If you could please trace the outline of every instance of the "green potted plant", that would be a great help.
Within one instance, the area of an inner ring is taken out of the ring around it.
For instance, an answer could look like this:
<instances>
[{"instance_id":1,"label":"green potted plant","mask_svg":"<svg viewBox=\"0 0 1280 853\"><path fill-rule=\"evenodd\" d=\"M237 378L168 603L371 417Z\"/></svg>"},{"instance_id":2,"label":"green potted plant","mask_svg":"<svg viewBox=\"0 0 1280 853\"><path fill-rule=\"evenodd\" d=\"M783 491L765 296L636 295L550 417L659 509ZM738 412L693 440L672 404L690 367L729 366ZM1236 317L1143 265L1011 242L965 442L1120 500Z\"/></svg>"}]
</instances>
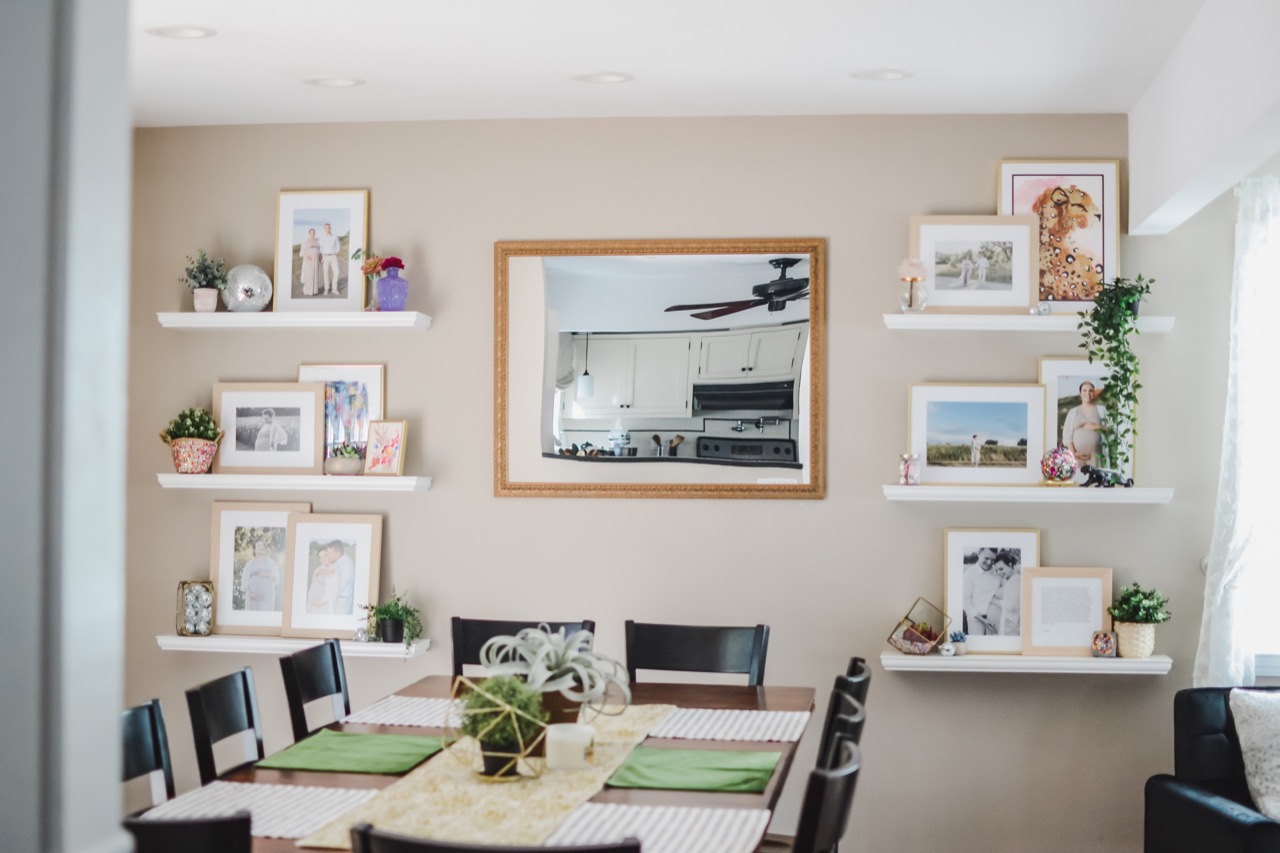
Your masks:
<instances>
[{"instance_id":1,"label":"green potted plant","mask_svg":"<svg viewBox=\"0 0 1280 853\"><path fill-rule=\"evenodd\" d=\"M324 460L324 473L331 475L358 475L363 473L364 461L359 447L345 441L330 450L330 455Z\"/></svg>"},{"instance_id":2,"label":"green potted plant","mask_svg":"<svg viewBox=\"0 0 1280 853\"><path fill-rule=\"evenodd\" d=\"M1086 350L1090 362L1098 361L1108 368L1108 377L1099 399L1108 414L1102 430L1102 440L1112 467L1126 473L1132 465L1129 450L1137 435L1136 420L1137 392L1143 387L1139 381L1139 362L1130 345L1130 336L1137 333L1138 304L1150 291L1155 280L1138 275L1134 280L1119 278L1104 283L1095 296L1093 309L1081 313L1078 327L1083 333L1084 341L1078 346Z\"/></svg>"},{"instance_id":3,"label":"green potted plant","mask_svg":"<svg viewBox=\"0 0 1280 853\"><path fill-rule=\"evenodd\" d=\"M539 742L548 715L542 705L542 694L514 675L491 676L474 687L464 698L460 731L479 741L483 762L483 774L489 776L517 776L517 759L529 753L535 741Z\"/></svg>"},{"instance_id":4,"label":"green potted plant","mask_svg":"<svg viewBox=\"0 0 1280 853\"><path fill-rule=\"evenodd\" d=\"M423 634L423 627L419 610L408 603L403 592L398 593L393 591L392 598L379 605L364 605L368 615L368 629L370 638L376 633L382 642L395 643L404 642L408 647Z\"/></svg>"},{"instance_id":5,"label":"green potted plant","mask_svg":"<svg viewBox=\"0 0 1280 853\"><path fill-rule=\"evenodd\" d=\"M1131 586L1122 588L1120 595L1108 609L1108 613L1113 617L1119 656L1133 658L1145 658L1150 656L1154 650L1155 626L1171 619L1171 614L1165 609L1169 600L1155 589L1145 590L1135 581Z\"/></svg>"},{"instance_id":6,"label":"green potted plant","mask_svg":"<svg viewBox=\"0 0 1280 853\"><path fill-rule=\"evenodd\" d=\"M192 290L194 309L199 312L215 312L219 293L227 286L227 276L224 259L211 260L202 248L195 259L187 255L188 265L185 270L185 276L178 280Z\"/></svg>"},{"instance_id":7,"label":"green potted plant","mask_svg":"<svg viewBox=\"0 0 1280 853\"><path fill-rule=\"evenodd\" d=\"M552 722L576 722L582 705L586 705L598 713L603 712L606 694L611 684L620 690L624 707L631 700L626 668L616 660L594 651L592 632L584 630L567 635L563 628L554 632L545 624L524 629L513 636L501 635L489 639L481 649L480 660L490 674L516 676L543 695L543 703L551 714Z\"/></svg>"},{"instance_id":8,"label":"green potted plant","mask_svg":"<svg viewBox=\"0 0 1280 853\"><path fill-rule=\"evenodd\" d=\"M967 636L964 631L952 631L950 634L950 641L955 651L954 652L957 656L967 654Z\"/></svg>"},{"instance_id":9,"label":"green potted plant","mask_svg":"<svg viewBox=\"0 0 1280 853\"><path fill-rule=\"evenodd\" d=\"M200 474L208 472L223 434L210 414L204 408L189 408L181 411L160 434L162 441L170 447L176 472L184 474Z\"/></svg>"}]
</instances>

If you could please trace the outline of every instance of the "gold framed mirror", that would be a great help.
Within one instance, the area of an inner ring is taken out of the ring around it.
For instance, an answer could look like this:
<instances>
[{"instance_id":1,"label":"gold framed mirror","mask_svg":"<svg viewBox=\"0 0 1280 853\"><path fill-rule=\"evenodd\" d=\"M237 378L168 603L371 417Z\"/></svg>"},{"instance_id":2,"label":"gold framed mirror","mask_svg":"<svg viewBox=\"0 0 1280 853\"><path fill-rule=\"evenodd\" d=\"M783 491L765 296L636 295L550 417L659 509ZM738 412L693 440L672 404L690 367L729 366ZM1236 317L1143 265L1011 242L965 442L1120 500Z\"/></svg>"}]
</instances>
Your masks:
<instances>
[{"instance_id":1,"label":"gold framed mirror","mask_svg":"<svg viewBox=\"0 0 1280 853\"><path fill-rule=\"evenodd\" d=\"M499 242L495 244L495 495L502 497L601 497L819 499L825 497L825 238Z\"/></svg>"}]
</instances>

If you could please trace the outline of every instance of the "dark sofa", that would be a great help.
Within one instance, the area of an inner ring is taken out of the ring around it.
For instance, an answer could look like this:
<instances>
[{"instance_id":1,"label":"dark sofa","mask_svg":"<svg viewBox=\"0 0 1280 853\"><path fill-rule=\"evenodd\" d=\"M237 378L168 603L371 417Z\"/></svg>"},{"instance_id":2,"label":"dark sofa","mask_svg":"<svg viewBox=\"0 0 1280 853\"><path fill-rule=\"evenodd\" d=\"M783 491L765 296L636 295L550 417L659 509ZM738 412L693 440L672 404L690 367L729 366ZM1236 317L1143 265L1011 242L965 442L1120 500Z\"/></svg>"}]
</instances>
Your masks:
<instances>
[{"instance_id":1,"label":"dark sofa","mask_svg":"<svg viewBox=\"0 0 1280 853\"><path fill-rule=\"evenodd\" d=\"M1162 774L1151 777L1145 786L1144 853L1280 853L1280 824L1257 811L1248 791L1239 742L1229 704L1230 688L1197 688L1180 690L1174 697L1175 775ZM1279 688L1248 688L1273 692Z\"/></svg>"}]
</instances>

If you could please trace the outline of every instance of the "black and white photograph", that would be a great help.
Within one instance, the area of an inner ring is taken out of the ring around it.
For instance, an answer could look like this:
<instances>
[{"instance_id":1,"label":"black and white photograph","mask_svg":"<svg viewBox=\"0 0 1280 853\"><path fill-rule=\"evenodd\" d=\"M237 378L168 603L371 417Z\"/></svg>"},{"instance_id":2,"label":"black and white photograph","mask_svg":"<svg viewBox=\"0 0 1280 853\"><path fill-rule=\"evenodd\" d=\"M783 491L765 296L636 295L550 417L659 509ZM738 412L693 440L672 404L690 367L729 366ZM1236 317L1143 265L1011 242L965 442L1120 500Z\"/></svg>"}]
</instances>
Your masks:
<instances>
[{"instance_id":1,"label":"black and white photograph","mask_svg":"<svg viewBox=\"0 0 1280 853\"><path fill-rule=\"evenodd\" d=\"M926 273L925 284L930 292L928 309L1027 310L1033 303L1033 284L1037 260L1035 243L1036 219L1029 216L912 216L910 222L910 256L923 262Z\"/></svg>"},{"instance_id":2,"label":"black and white photograph","mask_svg":"<svg viewBox=\"0 0 1280 853\"><path fill-rule=\"evenodd\" d=\"M282 624L288 517L290 513L307 513L311 508L309 503L260 503L216 501L213 505L211 540L210 579L214 581L215 595L214 633L278 634Z\"/></svg>"},{"instance_id":3,"label":"black and white photograph","mask_svg":"<svg viewBox=\"0 0 1280 853\"><path fill-rule=\"evenodd\" d=\"M283 632L285 636L297 636L348 639L366 620L365 606L377 601L380 567L382 516L295 513L288 516L288 527Z\"/></svg>"},{"instance_id":4,"label":"black and white photograph","mask_svg":"<svg viewBox=\"0 0 1280 853\"><path fill-rule=\"evenodd\" d=\"M969 648L976 652L1017 652L1021 650L1023 619L1022 585L1024 569L1039 566L1039 530L947 529L944 553L945 566L946 610L952 621L951 629L965 631Z\"/></svg>"},{"instance_id":5,"label":"black and white photograph","mask_svg":"<svg viewBox=\"0 0 1280 853\"><path fill-rule=\"evenodd\" d=\"M278 208L275 271L276 290L273 308L278 311L360 311L364 308L365 280L353 255L357 252L367 250L368 190L281 191Z\"/></svg>"},{"instance_id":6,"label":"black and white photograph","mask_svg":"<svg viewBox=\"0 0 1280 853\"><path fill-rule=\"evenodd\" d=\"M321 474L323 469L325 384L320 382L304 383L217 383L213 388L213 419L226 436L214 458L213 469L215 473L265 474L270 473L303 474Z\"/></svg>"}]
</instances>

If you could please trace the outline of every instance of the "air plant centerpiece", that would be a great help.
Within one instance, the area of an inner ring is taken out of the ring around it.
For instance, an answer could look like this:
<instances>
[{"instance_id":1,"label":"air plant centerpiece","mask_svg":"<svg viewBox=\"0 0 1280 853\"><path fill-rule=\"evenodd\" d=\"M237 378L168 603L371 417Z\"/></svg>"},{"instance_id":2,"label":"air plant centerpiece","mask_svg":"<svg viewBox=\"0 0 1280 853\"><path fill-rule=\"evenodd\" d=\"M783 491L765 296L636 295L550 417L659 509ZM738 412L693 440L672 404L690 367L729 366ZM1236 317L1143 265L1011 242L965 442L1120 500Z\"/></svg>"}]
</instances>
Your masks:
<instances>
[{"instance_id":1,"label":"air plant centerpiece","mask_svg":"<svg viewBox=\"0 0 1280 853\"><path fill-rule=\"evenodd\" d=\"M598 713L605 713L605 699L611 684L621 692L623 707L631 701L625 666L617 661L593 650L594 637L590 631L582 630L567 635L564 628L553 631L545 624L524 629L513 636L501 635L489 639L480 650L480 661L490 675L510 675L523 679L529 687L543 693L543 705L550 713L550 722L576 722L582 705Z\"/></svg>"}]
</instances>

